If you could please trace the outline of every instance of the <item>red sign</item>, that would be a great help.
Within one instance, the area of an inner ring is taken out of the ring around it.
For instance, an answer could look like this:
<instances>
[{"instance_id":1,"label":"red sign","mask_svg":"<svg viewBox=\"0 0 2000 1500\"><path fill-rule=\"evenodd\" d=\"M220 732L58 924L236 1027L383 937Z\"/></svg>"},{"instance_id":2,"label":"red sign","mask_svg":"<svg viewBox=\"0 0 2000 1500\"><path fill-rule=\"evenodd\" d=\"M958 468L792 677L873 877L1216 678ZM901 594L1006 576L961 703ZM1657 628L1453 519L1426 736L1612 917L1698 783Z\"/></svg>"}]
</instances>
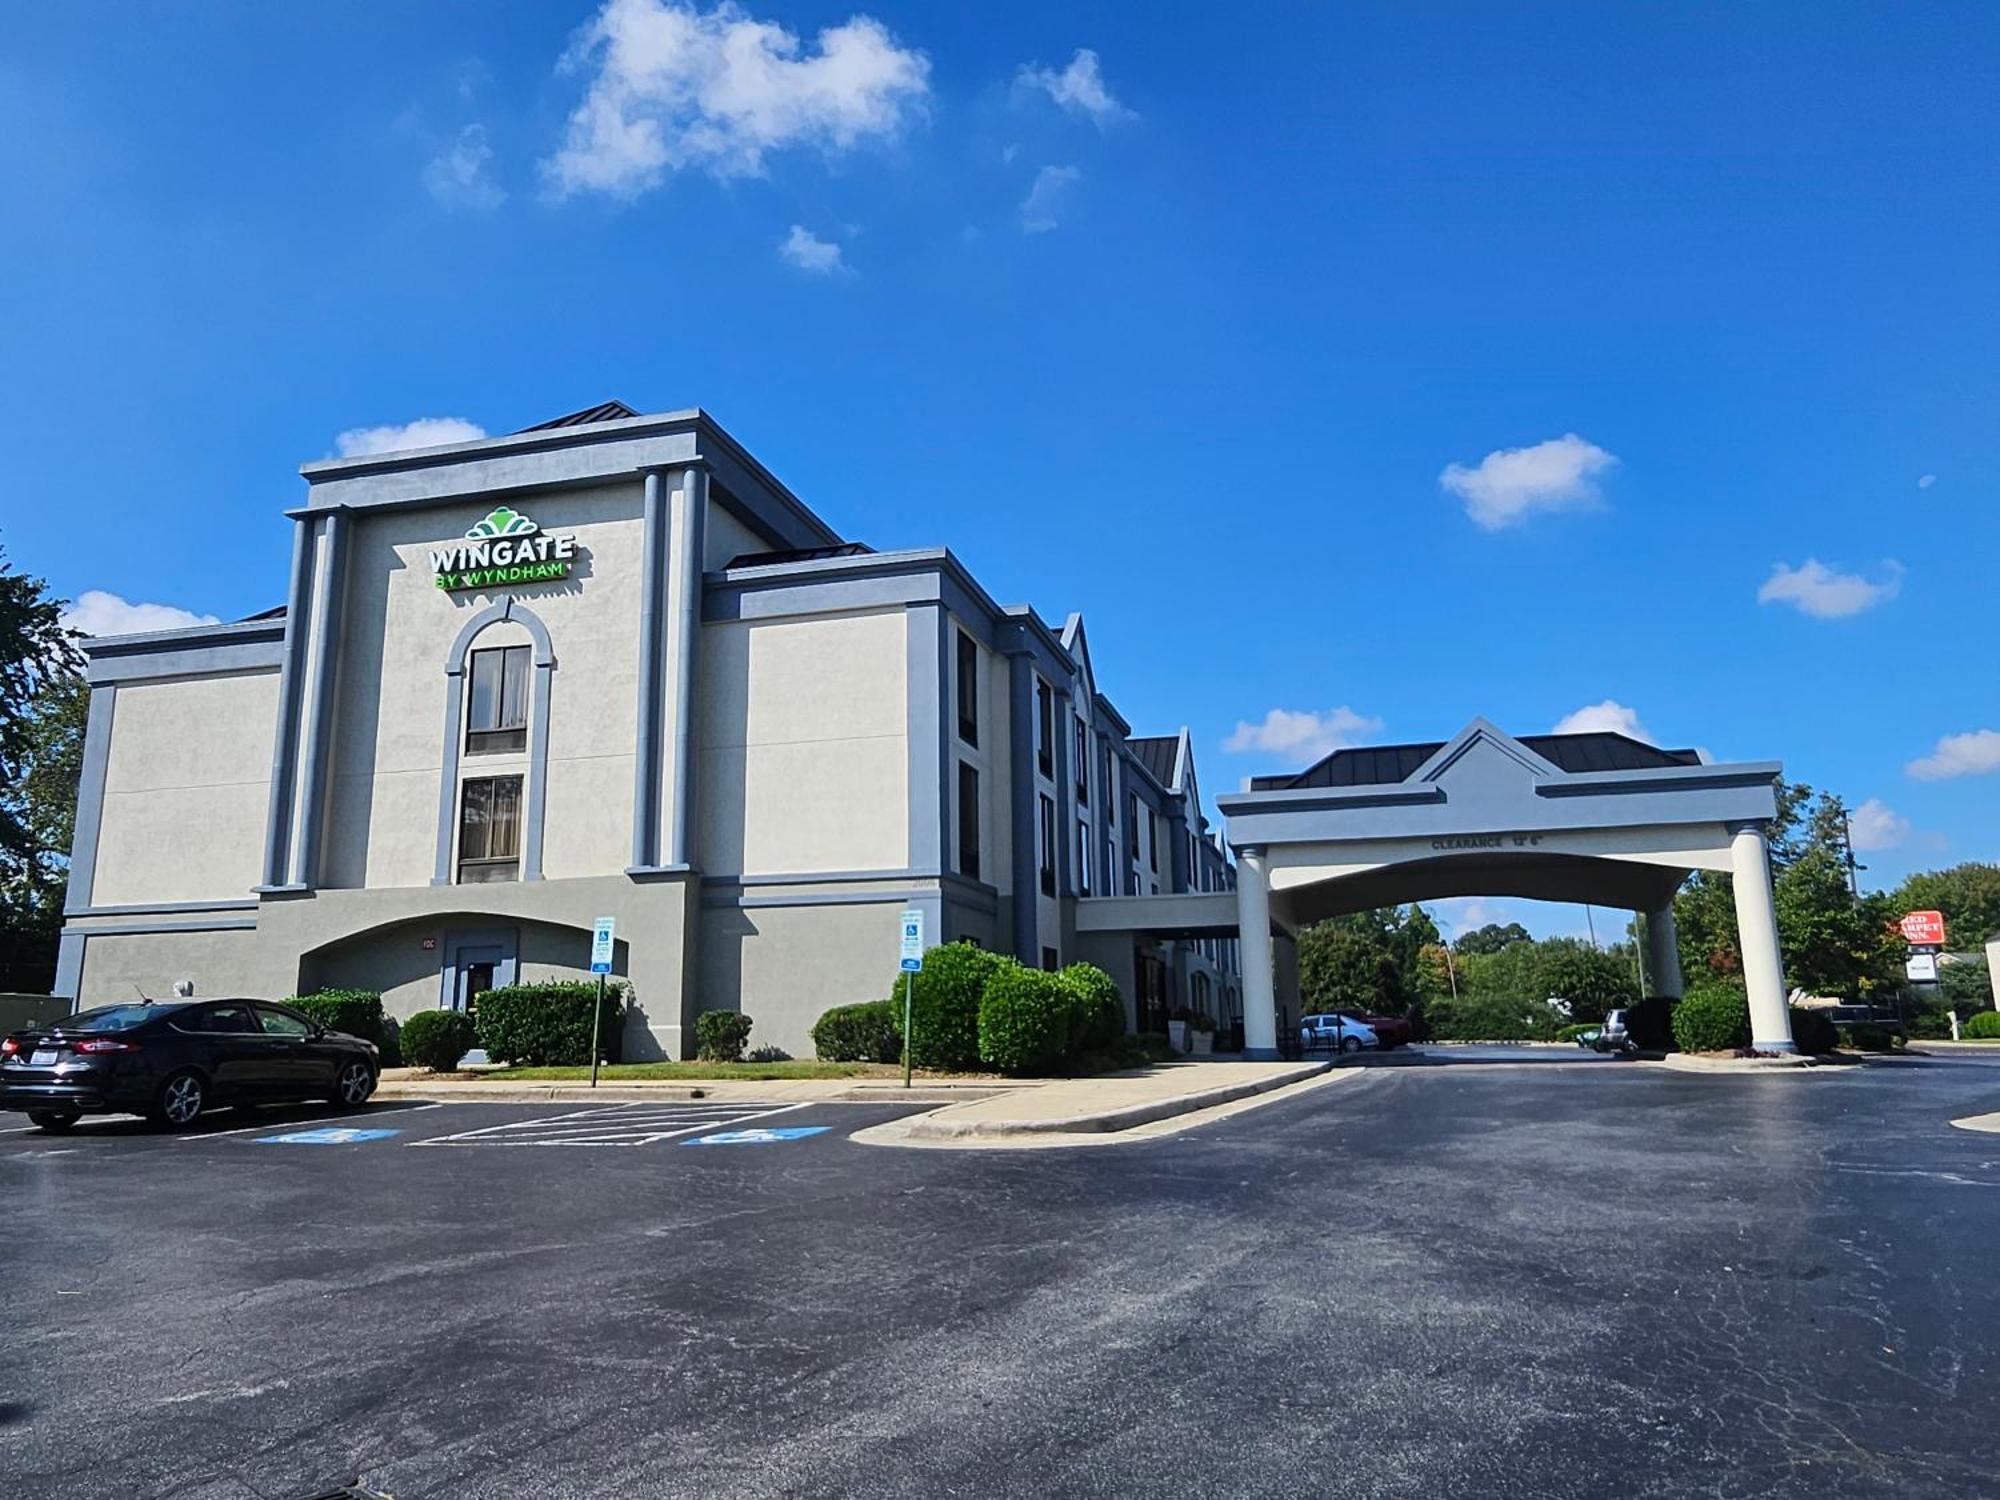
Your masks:
<instances>
[{"instance_id":1,"label":"red sign","mask_svg":"<svg viewBox=\"0 0 2000 1500\"><path fill-rule=\"evenodd\" d=\"M1898 925L1902 935L1910 945L1943 947L1945 940L1945 923L1941 913L1936 910L1911 912L1902 917Z\"/></svg>"}]
</instances>

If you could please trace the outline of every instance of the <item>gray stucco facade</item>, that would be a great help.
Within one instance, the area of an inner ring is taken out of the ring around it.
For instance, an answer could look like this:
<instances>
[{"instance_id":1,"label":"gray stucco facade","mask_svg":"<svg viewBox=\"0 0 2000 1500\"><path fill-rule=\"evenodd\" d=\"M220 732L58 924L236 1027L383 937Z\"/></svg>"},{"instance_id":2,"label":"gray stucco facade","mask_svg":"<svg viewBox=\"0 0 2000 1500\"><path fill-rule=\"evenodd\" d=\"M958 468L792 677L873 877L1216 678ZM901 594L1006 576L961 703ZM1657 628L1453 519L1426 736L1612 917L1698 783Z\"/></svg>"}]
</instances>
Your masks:
<instances>
[{"instance_id":1,"label":"gray stucco facade","mask_svg":"<svg viewBox=\"0 0 2000 1500\"><path fill-rule=\"evenodd\" d=\"M901 907L925 909L934 941L967 938L1038 963L1087 957L1073 913L1085 893L1226 888L1231 868L1203 813L1184 733L1170 773L1160 776L1096 682L1080 617L1054 629L1030 608L997 604L948 549L876 552L843 540L705 414L693 410L564 424L470 444L306 465L283 612L236 624L90 642L92 703L58 988L85 1004L192 979L198 992L281 995L334 985L380 989L395 1012L462 1003L488 983L583 973L593 918L618 919L618 971L634 992L627 1055L684 1055L700 1009L738 1006L756 1018L756 1042L810 1056L809 1025L823 1009L887 992ZM1151 944L1178 989L1163 1004L1206 998L1217 1015L1235 993L1225 943Z\"/></svg>"}]
</instances>

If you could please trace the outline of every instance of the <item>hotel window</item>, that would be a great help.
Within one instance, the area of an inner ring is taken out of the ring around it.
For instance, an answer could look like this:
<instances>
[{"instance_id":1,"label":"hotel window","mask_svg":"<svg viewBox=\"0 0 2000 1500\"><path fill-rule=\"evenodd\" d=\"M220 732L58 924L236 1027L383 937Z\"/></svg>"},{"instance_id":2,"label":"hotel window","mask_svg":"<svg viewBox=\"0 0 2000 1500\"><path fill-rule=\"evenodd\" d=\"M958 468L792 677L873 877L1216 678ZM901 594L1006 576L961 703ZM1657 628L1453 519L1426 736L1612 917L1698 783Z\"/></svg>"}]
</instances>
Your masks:
<instances>
[{"instance_id":1,"label":"hotel window","mask_svg":"<svg viewBox=\"0 0 2000 1500\"><path fill-rule=\"evenodd\" d=\"M1140 856L1141 844L1140 822L1136 794L1128 792L1126 800L1126 816L1128 855L1131 862L1136 864Z\"/></svg>"},{"instance_id":2,"label":"hotel window","mask_svg":"<svg viewBox=\"0 0 2000 1500\"><path fill-rule=\"evenodd\" d=\"M1037 756L1039 768L1043 776L1053 779L1053 737L1054 731L1052 690L1047 682L1037 679Z\"/></svg>"},{"instance_id":3,"label":"hotel window","mask_svg":"<svg viewBox=\"0 0 2000 1500\"><path fill-rule=\"evenodd\" d=\"M1053 896L1056 892L1056 850L1057 828L1055 803L1049 796L1041 795L1040 800L1039 840L1038 845L1040 886L1043 894Z\"/></svg>"},{"instance_id":4,"label":"hotel window","mask_svg":"<svg viewBox=\"0 0 2000 1500\"><path fill-rule=\"evenodd\" d=\"M470 779L463 784L460 821L458 872L460 883L480 883L518 879L521 824L522 779L519 775Z\"/></svg>"},{"instance_id":5,"label":"hotel window","mask_svg":"<svg viewBox=\"0 0 2000 1500\"><path fill-rule=\"evenodd\" d=\"M977 648L973 640L963 632L958 632L956 648L958 737L965 743L976 747L978 743L978 662Z\"/></svg>"},{"instance_id":6,"label":"hotel window","mask_svg":"<svg viewBox=\"0 0 2000 1500\"><path fill-rule=\"evenodd\" d=\"M1116 820L1116 803L1113 770L1113 753L1110 739L1106 738L1103 743L1102 760L1102 783L1103 799L1107 820Z\"/></svg>"},{"instance_id":7,"label":"hotel window","mask_svg":"<svg viewBox=\"0 0 2000 1500\"><path fill-rule=\"evenodd\" d=\"M517 752L526 749L528 677L531 670L530 651L526 645L476 650L470 656L471 700L466 742L468 753Z\"/></svg>"},{"instance_id":8,"label":"hotel window","mask_svg":"<svg viewBox=\"0 0 2000 1500\"><path fill-rule=\"evenodd\" d=\"M1079 896L1091 895L1091 831L1088 821L1080 819L1077 825L1077 845L1078 865L1077 885Z\"/></svg>"},{"instance_id":9,"label":"hotel window","mask_svg":"<svg viewBox=\"0 0 2000 1500\"><path fill-rule=\"evenodd\" d=\"M1158 873L1159 865L1160 822L1158 813L1149 813L1148 843L1149 867L1153 872Z\"/></svg>"},{"instance_id":10,"label":"hotel window","mask_svg":"<svg viewBox=\"0 0 2000 1500\"><path fill-rule=\"evenodd\" d=\"M1042 969L1051 972L1057 971L1060 966L1060 958L1056 948L1044 946L1042 950Z\"/></svg>"},{"instance_id":11,"label":"hotel window","mask_svg":"<svg viewBox=\"0 0 2000 1500\"><path fill-rule=\"evenodd\" d=\"M960 762L958 768L958 796L957 815L958 837L958 869L961 874L976 879L980 874L980 818L979 775L977 769L968 763Z\"/></svg>"},{"instance_id":12,"label":"hotel window","mask_svg":"<svg viewBox=\"0 0 2000 1500\"><path fill-rule=\"evenodd\" d=\"M1075 721L1075 745L1074 772L1076 787L1076 798L1079 805L1088 806L1090 799L1090 773L1089 734L1085 721L1080 718Z\"/></svg>"}]
</instances>

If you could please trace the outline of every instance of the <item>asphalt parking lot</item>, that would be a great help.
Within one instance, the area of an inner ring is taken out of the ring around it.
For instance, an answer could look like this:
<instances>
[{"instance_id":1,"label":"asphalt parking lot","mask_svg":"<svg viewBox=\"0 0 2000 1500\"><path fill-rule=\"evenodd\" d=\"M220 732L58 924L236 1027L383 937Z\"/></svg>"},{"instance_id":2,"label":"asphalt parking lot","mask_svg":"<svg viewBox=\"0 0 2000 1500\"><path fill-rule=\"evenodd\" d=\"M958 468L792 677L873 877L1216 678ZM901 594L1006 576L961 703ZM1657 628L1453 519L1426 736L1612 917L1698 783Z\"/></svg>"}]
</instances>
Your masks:
<instances>
[{"instance_id":1,"label":"asphalt parking lot","mask_svg":"<svg viewBox=\"0 0 2000 1500\"><path fill-rule=\"evenodd\" d=\"M357 1480L395 1496L1162 1495L1188 1496L1984 1496L2000 1466L2000 1308L1991 1267L2000 1232L2000 1137L1951 1129L1950 1117L2000 1108L2000 1060L1904 1062L1824 1078L1692 1077L1636 1065L1547 1066L1496 1056L1491 1065L1358 1070L1300 1096L1159 1142L1055 1153L904 1151L853 1144L852 1131L902 1112L894 1106L417 1105L221 1114L179 1135L92 1121L66 1137L0 1134L0 1471L9 1497L288 1497Z\"/></svg>"}]
</instances>

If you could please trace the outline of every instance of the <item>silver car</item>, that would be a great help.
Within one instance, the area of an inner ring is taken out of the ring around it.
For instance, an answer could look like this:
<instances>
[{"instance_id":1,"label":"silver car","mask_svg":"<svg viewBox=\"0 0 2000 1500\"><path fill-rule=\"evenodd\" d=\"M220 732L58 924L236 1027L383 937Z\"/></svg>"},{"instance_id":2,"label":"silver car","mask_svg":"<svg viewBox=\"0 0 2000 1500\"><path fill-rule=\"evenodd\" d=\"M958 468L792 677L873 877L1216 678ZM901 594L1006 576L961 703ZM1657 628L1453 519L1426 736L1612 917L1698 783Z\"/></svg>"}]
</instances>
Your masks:
<instances>
[{"instance_id":1,"label":"silver car","mask_svg":"<svg viewBox=\"0 0 2000 1500\"><path fill-rule=\"evenodd\" d=\"M1304 1016L1300 1029L1301 1044L1306 1051L1329 1050L1350 1054L1379 1047L1379 1038L1373 1029L1360 1021L1337 1013L1322 1013Z\"/></svg>"}]
</instances>

